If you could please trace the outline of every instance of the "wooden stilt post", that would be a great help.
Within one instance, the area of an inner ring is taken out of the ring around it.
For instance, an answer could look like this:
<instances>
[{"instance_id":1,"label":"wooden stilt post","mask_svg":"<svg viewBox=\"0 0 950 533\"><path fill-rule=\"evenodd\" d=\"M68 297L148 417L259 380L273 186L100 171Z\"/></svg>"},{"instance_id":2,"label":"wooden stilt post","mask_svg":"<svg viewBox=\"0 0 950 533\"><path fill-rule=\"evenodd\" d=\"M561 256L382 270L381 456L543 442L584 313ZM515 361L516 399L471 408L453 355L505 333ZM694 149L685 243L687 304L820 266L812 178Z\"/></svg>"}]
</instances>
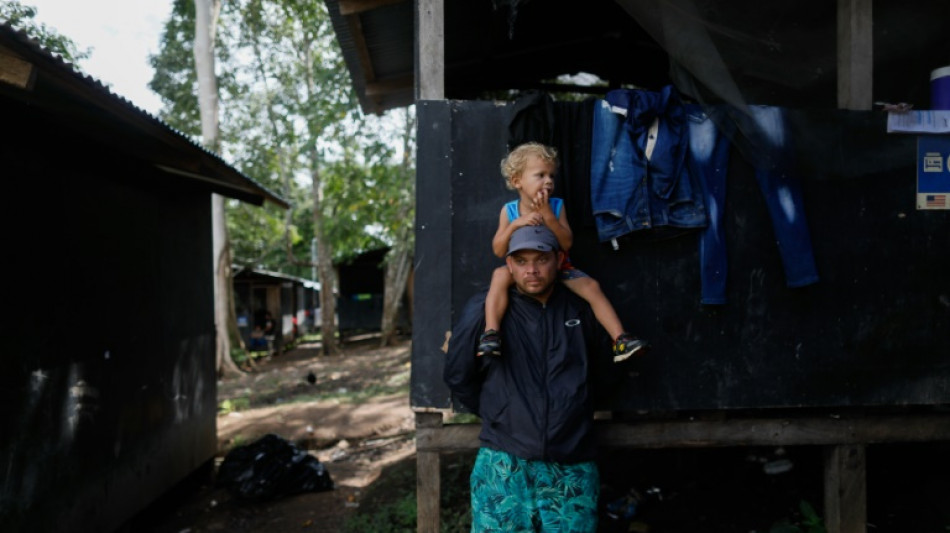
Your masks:
<instances>
[{"instance_id":1,"label":"wooden stilt post","mask_svg":"<svg viewBox=\"0 0 950 533\"><path fill-rule=\"evenodd\" d=\"M440 498L441 490L440 467L440 451L417 451L417 533L438 533L440 529ZM416 425L417 431L422 428L437 430L442 429L442 412L416 412Z\"/></svg>"},{"instance_id":2,"label":"wooden stilt post","mask_svg":"<svg viewBox=\"0 0 950 533\"><path fill-rule=\"evenodd\" d=\"M441 100L445 98L445 31L444 24L445 0L417 0L415 4L415 95L417 102L423 100ZM417 532L422 533L438 533L440 526L440 451L421 450L417 452ZM437 432L442 426L442 412L416 412L416 429L431 428ZM419 153L424 153L432 148L420 134ZM420 238L417 237L417 253ZM450 283L443 288L451 289ZM418 127L423 127L421 120Z\"/></svg>"},{"instance_id":3,"label":"wooden stilt post","mask_svg":"<svg viewBox=\"0 0 950 533\"><path fill-rule=\"evenodd\" d=\"M865 533L867 517L866 484L866 457L864 444L833 445L825 448L824 515L824 520L828 533Z\"/></svg>"},{"instance_id":4,"label":"wooden stilt post","mask_svg":"<svg viewBox=\"0 0 950 533\"><path fill-rule=\"evenodd\" d=\"M872 91L873 83L873 35L872 0L838 0L837 10L838 86L838 105L839 109L871 110L873 97Z\"/></svg>"}]
</instances>

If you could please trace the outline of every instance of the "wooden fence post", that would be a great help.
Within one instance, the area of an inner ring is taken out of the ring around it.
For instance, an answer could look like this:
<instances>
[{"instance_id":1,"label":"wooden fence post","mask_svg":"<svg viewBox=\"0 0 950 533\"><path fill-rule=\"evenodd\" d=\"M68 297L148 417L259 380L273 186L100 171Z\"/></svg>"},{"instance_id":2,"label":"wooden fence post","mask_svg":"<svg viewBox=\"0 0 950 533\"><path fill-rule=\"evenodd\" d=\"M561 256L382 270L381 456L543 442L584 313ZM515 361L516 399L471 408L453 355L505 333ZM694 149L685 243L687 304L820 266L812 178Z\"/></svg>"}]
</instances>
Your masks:
<instances>
[{"instance_id":1,"label":"wooden fence post","mask_svg":"<svg viewBox=\"0 0 950 533\"><path fill-rule=\"evenodd\" d=\"M866 486L866 446L863 444L832 445L825 448L824 513L824 520L828 533L865 533L867 517Z\"/></svg>"},{"instance_id":2,"label":"wooden fence post","mask_svg":"<svg viewBox=\"0 0 950 533\"><path fill-rule=\"evenodd\" d=\"M417 452L417 533L438 533L440 529L440 500L441 490L440 467L440 451L434 451L423 450ZM416 412L416 425L417 431L421 428L432 429L437 431L442 428L442 412Z\"/></svg>"}]
</instances>

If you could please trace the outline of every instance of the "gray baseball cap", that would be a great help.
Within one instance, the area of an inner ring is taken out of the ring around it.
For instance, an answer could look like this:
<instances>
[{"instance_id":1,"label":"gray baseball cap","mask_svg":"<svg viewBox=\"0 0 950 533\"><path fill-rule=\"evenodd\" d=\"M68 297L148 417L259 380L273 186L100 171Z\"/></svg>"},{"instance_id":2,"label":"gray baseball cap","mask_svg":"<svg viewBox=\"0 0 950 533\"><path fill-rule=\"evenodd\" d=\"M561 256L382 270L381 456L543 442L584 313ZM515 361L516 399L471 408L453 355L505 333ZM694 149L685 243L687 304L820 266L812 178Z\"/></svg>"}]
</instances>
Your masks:
<instances>
[{"instance_id":1,"label":"gray baseball cap","mask_svg":"<svg viewBox=\"0 0 950 533\"><path fill-rule=\"evenodd\" d=\"M559 250L557 238L551 230L545 226L541 225L535 226L524 226L517 229L512 233L509 243L507 255L511 255L514 252L527 249L545 252Z\"/></svg>"}]
</instances>

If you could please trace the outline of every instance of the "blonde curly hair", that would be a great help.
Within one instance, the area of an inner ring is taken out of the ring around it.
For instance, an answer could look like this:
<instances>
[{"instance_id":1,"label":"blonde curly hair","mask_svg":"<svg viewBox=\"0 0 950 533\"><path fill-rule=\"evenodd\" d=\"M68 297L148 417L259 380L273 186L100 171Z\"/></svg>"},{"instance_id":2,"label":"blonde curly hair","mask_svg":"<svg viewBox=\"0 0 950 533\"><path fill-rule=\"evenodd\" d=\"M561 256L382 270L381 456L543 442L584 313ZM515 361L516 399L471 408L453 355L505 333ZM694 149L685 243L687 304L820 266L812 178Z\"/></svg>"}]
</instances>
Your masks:
<instances>
[{"instance_id":1,"label":"blonde curly hair","mask_svg":"<svg viewBox=\"0 0 950 533\"><path fill-rule=\"evenodd\" d=\"M527 164L527 161L530 156L535 156L557 168L559 163L557 151L555 148L536 142L528 142L518 146L507 155L501 162L501 171L505 179L506 187L511 190L515 189L512 183L512 178L523 172Z\"/></svg>"}]
</instances>

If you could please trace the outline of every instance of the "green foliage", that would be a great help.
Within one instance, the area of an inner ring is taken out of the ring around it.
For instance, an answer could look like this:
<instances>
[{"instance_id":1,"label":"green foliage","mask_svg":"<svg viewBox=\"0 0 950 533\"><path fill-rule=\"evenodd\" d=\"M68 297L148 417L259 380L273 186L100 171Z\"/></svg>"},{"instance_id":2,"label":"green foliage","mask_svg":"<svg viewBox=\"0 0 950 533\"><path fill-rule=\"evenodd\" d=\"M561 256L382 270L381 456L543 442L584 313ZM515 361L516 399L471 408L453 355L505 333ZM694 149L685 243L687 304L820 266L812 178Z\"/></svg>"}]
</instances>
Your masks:
<instances>
[{"instance_id":1,"label":"green foliage","mask_svg":"<svg viewBox=\"0 0 950 533\"><path fill-rule=\"evenodd\" d=\"M386 468L377 481L370 486L355 515L347 519L343 531L347 533L367 532L382 533L410 533L417 530L416 497L416 461L407 460ZM468 479L474 462L475 452L444 454L441 459L440 531L447 533L467 533L471 527L471 515Z\"/></svg>"},{"instance_id":2,"label":"green foliage","mask_svg":"<svg viewBox=\"0 0 950 533\"><path fill-rule=\"evenodd\" d=\"M292 206L288 214L272 206L261 208L235 201L227 202L227 216L234 261L240 264L309 277L311 267L294 264L310 261L313 237L323 238L331 251L331 260L340 261L365 251L392 244L402 227L412 224L413 168L397 162L394 141L399 139L398 121L407 111L383 118L361 116L324 3L318 0L236 0L222 3L215 47L220 98L222 156L243 173L286 199ZM196 137L200 130L193 56L194 13L193 0L175 0L174 10L164 29L161 51L150 59L156 71L150 87L164 98L161 118L176 128ZM313 179L318 177L322 236L315 225Z\"/></svg>"},{"instance_id":3,"label":"green foliage","mask_svg":"<svg viewBox=\"0 0 950 533\"><path fill-rule=\"evenodd\" d=\"M160 116L166 123L184 133L197 138L200 134L200 116L197 93L197 76L194 63L195 11L193 0L175 0L170 17L166 22L161 37L161 49L159 53L149 57L150 64L155 71L148 87L162 98L163 106Z\"/></svg>"},{"instance_id":4,"label":"green foliage","mask_svg":"<svg viewBox=\"0 0 950 533\"><path fill-rule=\"evenodd\" d=\"M279 264L285 255L282 245L284 227L283 214L279 208L269 204L259 207L236 201L230 201L226 213L232 246L232 258L235 263L249 265Z\"/></svg>"},{"instance_id":5,"label":"green foliage","mask_svg":"<svg viewBox=\"0 0 950 533\"><path fill-rule=\"evenodd\" d=\"M813 507L806 501L802 500L799 505L802 516L802 523L804 533L827 533L822 520Z\"/></svg>"},{"instance_id":6,"label":"green foliage","mask_svg":"<svg viewBox=\"0 0 950 533\"><path fill-rule=\"evenodd\" d=\"M230 355L232 359L239 367L247 360L249 356L249 352L240 348L234 347L230 350Z\"/></svg>"},{"instance_id":7,"label":"green foliage","mask_svg":"<svg viewBox=\"0 0 950 533\"><path fill-rule=\"evenodd\" d=\"M481 419L476 415L472 413L455 413L444 423L449 424L473 424L480 423Z\"/></svg>"},{"instance_id":8,"label":"green foliage","mask_svg":"<svg viewBox=\"0 0 950 533\"><path fill-rule=\"evenodd\" d=\"M769 529L769 533L827 533L823 522L813 507L806 501L802 500L799 504L800 517L797 521L783 520L776 523Z\"/></svg>"},{"instance_id":9,"label":"green foliage","mask_svg":"<svg viewBox=\"0 0 950 533\"><path fill-rule=\"evenodd\" d=\"M76 66L83 60L89 58L92 49L80 49L74 41L67 37L59 34L56 30L34 20L37 13L37 7L22 4L17 0L6 0L0 3L0 22L5 22L17 29L24 32L49 51L59 55L66 61L72 63Z\"/></svg>"},{"instance_id":10,"label":"green foliage","mask_svg":"<svg viewBox=\"0 0 950 533\"><path fill-rule=\"evenodd\" d=\"M346 522L344 526L344 533L362 533L366 532L383 533L413 533L416 529L417 514L415 493L408 493L397 500L376 508L374 512L369 514L360 514Z\"/></svg>"},{"instance_id":11,"label":"green foliage","mask_svg":"<svg viewBox=\"0 0 950 533\"><path fill-rule=\"evenodd\" d=\"M220 403L218 409L219 414L227 414L231 412L245 410L249 408L249 399L245 397L246 398L241 398L227 399L221 402Z\"/></svg>"},{"instance_id":12,"label":"green foliage","mask_svg":"<svg viewBox=\"0 0 950 533\"><path fill-rule=\"evenodd\" d=\"M325 233L338 251L335 259L339 261L363 251L380 248L391 244L401 227L412 224L412 217L399 217L399 207L414 200L406 197L407 183L413 179L402 167L387 162L392 153L376 145L360 153L369 160L364 163L357 162L351 150L344 159L328 164L324 172L325 192L336 201L325 211L326 221Z\"/></svg>"}]
</instances>

